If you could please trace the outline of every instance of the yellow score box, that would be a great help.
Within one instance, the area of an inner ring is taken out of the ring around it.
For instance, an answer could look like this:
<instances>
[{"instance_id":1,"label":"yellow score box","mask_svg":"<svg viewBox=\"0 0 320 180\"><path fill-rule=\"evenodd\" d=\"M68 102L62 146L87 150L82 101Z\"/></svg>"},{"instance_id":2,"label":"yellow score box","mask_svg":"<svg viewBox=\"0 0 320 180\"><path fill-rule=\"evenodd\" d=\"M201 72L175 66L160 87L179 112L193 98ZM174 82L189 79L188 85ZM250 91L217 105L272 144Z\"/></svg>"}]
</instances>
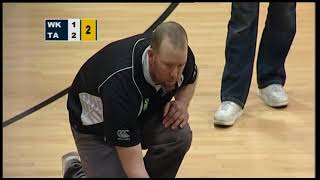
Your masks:
<instances>
[{"instance_id":1,"label":"yellow score box","mask_svg":"<svg viewBox=\"0 0 320 180\"><path fill-rule=\"evenodd\" d=\"M84 41L93 41L97 40L97 20L95 19L81 19L81 40Z\"/></svg>"}]
</instances>

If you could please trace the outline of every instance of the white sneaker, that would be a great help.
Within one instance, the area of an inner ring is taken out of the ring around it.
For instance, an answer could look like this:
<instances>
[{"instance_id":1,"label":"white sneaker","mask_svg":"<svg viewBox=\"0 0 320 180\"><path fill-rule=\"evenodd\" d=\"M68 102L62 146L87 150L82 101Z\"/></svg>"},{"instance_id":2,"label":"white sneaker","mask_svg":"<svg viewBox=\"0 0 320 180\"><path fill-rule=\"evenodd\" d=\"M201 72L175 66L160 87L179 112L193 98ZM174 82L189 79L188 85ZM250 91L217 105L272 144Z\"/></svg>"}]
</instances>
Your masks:
<instances>
[{"instance_id":1,"label":"white sneaker","mask_svg":"<svg viewBox=\"0 0 320 180\"><path fill-rule=\"evenodd\" d=\"M72 166L72 165L76 163L77 164L81 164L80 159L80 157L78 153L76 152L70 152L62 156L62 174L64 175L67 169Z\"/></svg>"},{"instance_id":2,"label":"white sneaker","mask_svg":"<svg viewBox=\"0 0 320 180\"><path fill-rule=\"evenodd\" d=\"M288 102L288 97L284 90L282 85L280 84L272 84L262 89L259 89L258 94L261 99L269 106L274 107L282 107L287 106Z\"/></svg>"},{"instance_id":3,"label":"white sneaker","mask_svg":"<svg viewBox=\"0 0 320 180\"><path fill-rule=\"evenodd\" d=\"M218 111L215 113L214 118L214 124L219 125L229 126L233 125L237 118L238 119L240 117L243 111L241 107L237 104L231 101L223 101L219 107Z\"/></svg>"}]
</instances>

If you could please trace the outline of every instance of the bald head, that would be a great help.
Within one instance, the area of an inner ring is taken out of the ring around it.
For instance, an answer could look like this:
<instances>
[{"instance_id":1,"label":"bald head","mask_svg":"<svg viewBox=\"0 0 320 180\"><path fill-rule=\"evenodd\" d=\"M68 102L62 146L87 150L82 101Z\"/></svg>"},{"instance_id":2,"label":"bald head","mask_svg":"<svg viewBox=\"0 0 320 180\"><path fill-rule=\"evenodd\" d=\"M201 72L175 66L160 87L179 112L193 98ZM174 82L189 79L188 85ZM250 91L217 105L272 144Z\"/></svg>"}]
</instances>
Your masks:
<instances>
[{"instance_id":1,"label":"bald head","mask_svg":"<svg viewBox=\"0 0 320 180\"><path fill-rule=\"evenodd\" d=\"M179 24L175 22L171 21L160 24L157 28L156 28L152 35L151 40L151 47L157 54L158 52L159 54L161 45L164 40L168 40L174 49L179 49L183 50L187 47L188 41L186 32L183 27Z\"/></svg>"}]
</instances>

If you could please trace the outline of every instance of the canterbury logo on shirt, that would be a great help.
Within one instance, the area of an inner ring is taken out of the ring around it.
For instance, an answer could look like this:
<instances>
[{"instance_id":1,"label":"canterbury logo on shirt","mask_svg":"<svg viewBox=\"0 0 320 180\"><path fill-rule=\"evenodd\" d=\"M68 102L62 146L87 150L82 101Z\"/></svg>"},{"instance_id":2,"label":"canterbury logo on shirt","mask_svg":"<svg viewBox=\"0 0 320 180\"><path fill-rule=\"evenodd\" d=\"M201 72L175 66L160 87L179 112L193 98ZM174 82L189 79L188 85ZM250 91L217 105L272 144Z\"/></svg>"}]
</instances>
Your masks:
<instances>
[{"instance_id":1,"label":"canterbury logo on shirt","mask_svg":"<svg viewBox=\"0 0 320 180\"><path fill-rule=\"evenodd\" d=\"M129 130L118 130L117 133L118 138L116 139L121 140L130 140L130 135L128 134L129 132Z\"/></svg>"}]
</instances>

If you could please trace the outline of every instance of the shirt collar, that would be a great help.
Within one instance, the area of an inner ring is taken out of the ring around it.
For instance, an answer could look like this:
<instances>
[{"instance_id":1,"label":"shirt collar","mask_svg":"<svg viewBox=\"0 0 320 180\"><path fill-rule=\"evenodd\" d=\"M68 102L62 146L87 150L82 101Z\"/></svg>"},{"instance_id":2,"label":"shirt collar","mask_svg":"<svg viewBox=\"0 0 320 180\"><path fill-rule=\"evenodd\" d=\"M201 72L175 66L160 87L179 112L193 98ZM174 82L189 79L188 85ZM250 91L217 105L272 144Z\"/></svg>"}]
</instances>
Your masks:
<instances>
[{"instance_id":1,"label":"shirt collar","mask_svg":"<svg viewBox=\"0 0 320 180\"><path fill-rule=\"evenodd\" d=\"M161 85L157 85L152 79L150 74L149 63L149 59L147 51L152 48L151 47L150 44L145 50L142 56L142 63L143 73L145 78L148 83L156 89L157 92L161 87Z\"/></svg>"}]
</instances>

